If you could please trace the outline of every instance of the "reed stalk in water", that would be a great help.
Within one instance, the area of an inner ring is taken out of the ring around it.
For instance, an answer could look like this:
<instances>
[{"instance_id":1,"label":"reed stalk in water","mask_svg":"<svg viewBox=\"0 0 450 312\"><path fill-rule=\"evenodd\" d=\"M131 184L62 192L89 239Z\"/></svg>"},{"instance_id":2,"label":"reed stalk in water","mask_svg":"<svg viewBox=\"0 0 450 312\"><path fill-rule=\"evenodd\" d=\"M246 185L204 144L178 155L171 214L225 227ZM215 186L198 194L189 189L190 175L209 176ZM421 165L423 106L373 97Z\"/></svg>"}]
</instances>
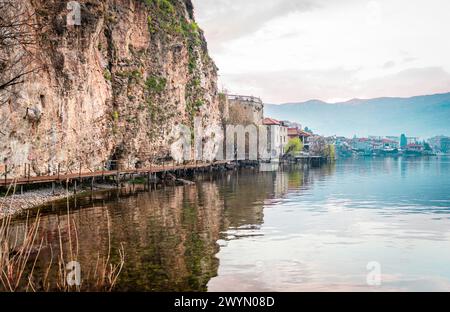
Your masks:
<instances>
[{"instance_id":1,"label":"reed stalk in water","mask_svg":"<svg viewBox=\"0 0 450 312\"><path fill-rule=\"evenodd\" d=\"M22 291L31 292L42 291L46 292L51 291L69 292L76 291L113 291L125 263L125 254L123 245L118 249L119 257L118 263L113 264L111 260L111 235L109 215L107 213L108 243L107 257L101 257L99 251L92 276L88 270L87 279L82 279L78 285L72 285L67 278L71 268L66 265L72 263L78 263L79 257L79 242L77 225L70 212L69 196L67 196L67 223L63 228L59 220L57 233L58 247L56 254L52 245L40 232L41 217L39 211L32 221L28 211L23 230L14 225L14 220L12 216L6 216L0 220L0 285L5 290L11 292ZM41 258L43 248L50 250L50 258L46 264L43 274L37 275L36 268ZM8 189L6 196L13 194L9 197L14 201L15 185L11 185ZM68 240L64 243L63 231L68 232ZM5 201L0 204L0 211L2 211Z\"/></svg>"}]
</instances>

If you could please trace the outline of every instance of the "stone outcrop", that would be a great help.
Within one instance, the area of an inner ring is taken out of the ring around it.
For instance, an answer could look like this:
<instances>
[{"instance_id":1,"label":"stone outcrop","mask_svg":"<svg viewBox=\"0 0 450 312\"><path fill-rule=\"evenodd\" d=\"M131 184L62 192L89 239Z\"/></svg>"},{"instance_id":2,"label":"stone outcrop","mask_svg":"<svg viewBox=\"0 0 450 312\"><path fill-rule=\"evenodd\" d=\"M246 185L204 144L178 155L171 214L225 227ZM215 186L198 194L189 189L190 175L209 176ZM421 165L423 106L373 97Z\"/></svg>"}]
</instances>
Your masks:
<instances>
[{"instance_id":1,"label":"stone outcrop","mask_svg":"<svg viewBox=\"0 0 450 312\"><path fill-rule=\"evenodd\" d=\"M172 140L170 133L175 126L182 124L193 127L194 116L201 116L205 125L218 125L222 122L217 85L217 68L208 54L206 41L201 30L195 22L191 0L80 0L78 13L77 7L60 0L15 0L32 15L38 29L35 34L37 42L26 49L32 56L32 67L38 69L25 77L23 83L13 86L11 96L5 105L0 106L0 163L8 166L10 176L24 176L25 164L29 164L31 175L41 175L60 171L97 170L110 161L117 161L122 168L131 168L148 165L157 159L166 157L169 153ZM69 23L67 17L80 13L80 25ZM12 53L22 53L17 49L13 52L0 51L9 58L13 57Z\"/></svg>"}]
</instances>

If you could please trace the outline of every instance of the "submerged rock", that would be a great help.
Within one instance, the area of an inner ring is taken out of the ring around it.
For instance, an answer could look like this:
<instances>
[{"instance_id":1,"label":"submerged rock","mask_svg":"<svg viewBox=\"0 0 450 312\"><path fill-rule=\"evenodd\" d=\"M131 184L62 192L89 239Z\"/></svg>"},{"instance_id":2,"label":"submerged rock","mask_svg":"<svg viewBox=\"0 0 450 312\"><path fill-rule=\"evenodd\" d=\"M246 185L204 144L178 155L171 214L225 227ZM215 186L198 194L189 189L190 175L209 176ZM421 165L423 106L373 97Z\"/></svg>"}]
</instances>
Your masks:
<instances>
[{"instance_id":1,"label":"submerged rock","mask_svg":"<svg viewBox=\"0 0 450 312\"><path fill-rule=\"evenodd\" d=\"M175 181L183 185L189 186L191 185L195 185L195 182L186 180L184 179L178 179Z\"/></svg>"}]
</instances>

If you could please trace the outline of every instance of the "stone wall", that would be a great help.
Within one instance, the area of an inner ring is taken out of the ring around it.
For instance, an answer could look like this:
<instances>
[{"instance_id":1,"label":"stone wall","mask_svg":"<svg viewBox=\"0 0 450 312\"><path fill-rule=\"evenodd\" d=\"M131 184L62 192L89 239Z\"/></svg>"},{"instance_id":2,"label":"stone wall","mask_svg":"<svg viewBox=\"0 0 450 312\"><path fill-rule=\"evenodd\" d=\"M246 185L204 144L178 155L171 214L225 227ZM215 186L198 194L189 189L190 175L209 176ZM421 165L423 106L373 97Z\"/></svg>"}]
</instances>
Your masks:
<instances>
[{"instance_id":1,"label":"stone wall","mask_svg":"<svg viewBox=\"0 0 450 312\"><path fill-rule=\"evenodd\" d=\"M264 105L261 100L261 99L253 97L228 95L227 97L229 108L229 117L228 122L232 124L239 125L245 125L254 124L258 126L262 124L264 117Z\"/></svg>"}]
</instances>

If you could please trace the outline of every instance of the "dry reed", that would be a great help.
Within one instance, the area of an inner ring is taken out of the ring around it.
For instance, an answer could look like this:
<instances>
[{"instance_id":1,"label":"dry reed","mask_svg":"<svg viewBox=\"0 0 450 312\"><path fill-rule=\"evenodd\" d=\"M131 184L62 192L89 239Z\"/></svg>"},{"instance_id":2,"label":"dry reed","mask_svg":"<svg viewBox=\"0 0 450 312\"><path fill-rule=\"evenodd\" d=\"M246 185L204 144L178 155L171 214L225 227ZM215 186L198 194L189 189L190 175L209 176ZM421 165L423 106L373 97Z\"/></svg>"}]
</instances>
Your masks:
<instances>
[{"instance_id":1,"label":"dry reed","mask_svg":"<svg viewBox=\"0 0 450 312\"><path fill-rule=\"evenodd\" d=\"M109 216L107 213L108 245L107 257L101 257L99 251L93 273L88 270L85 279L81 278L81 284L71 286L67 278L70 271L67 267L68 263L79 260L79 240L77 226L70 213L69 196L67 188L67 223L63 229L60 222L58 222L58 244L59 250L55 253L51 243L46 240L39 232L40 228L41 217L39 211L33 221L28 211L23 230L19 233L19 228L14 226L14 220L12 216L7 216L0 220L0 285L6 291L12 292L21 291L31 292L42 291L46 292L51 291L69 292L76 291L113 291L125 263L125 255L123 243L118 250L119 256L118 263L113 264L111 260L111 233ZM36 269L41 253L44 248L50 249L50 258L42 274L37 274ZM10 185L5 196L11 196L13 201L16 185ZM67 243L63 243L63 230L68 233ZM4 207L0 202L0 213Z\"/></svg>"}]
</instances>

